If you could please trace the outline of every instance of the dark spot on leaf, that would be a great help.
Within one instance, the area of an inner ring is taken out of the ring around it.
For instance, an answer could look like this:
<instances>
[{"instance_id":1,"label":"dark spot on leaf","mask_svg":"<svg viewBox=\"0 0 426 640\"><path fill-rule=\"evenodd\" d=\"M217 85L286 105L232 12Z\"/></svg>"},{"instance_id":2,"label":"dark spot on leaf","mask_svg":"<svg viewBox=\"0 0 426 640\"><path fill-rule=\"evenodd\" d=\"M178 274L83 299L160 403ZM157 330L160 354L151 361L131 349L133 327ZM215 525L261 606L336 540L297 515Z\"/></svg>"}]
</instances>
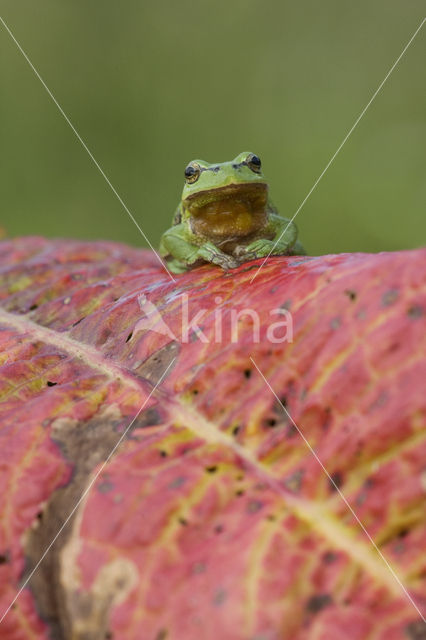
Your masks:
<instances>
[{"instance_id":1,"label":"dark spot on leaf","mask_svg":"<svg viewBox=\"0 0 426 640\"><path fill-rule=\"evenodd\" d=\"M217 535L218 534L222 533L224 529L223 525L219 524L214 527L214 531Z\"/></svg>"},{"instance_id":2,"label":"dark spot on leaf","mask_svg":"<svg viewBox=\"0 0 426 640\"><path fill-rule=\"evenodd\" d=\"M205 572L206 570L206 564L203 562L197 562L193 565L192 569L192 573L195 574L200 574Z\"/></svg>"},{"instance_id":3,"label":"dark spot on leaf","mask_svg":"<svg viewBox=\"0 0 426 640\"><path fill-rule=\"evenodd\" d=\"M8 563L10 560L9 552L7 551L6 551L0 554L0 565Z\"/></svg>"},{"instance_id":4,"label":"dark spot on leaf","mask_svg":"<svg viewBox=\"0 0 426 640\"><path fill-rule=\"evenodd\" d=\"M239 497L243 496L245 492L243 491L245 490L240 489L235 492L235 495Z\"/></svg>"},{"instance_id":5,"label":"dark spot on leaf","mask_svg":"<svg viewBox=\"0 0 426 640\"><path fill-rule=\"evenodd\" d=\"M324 418L321 426L324 431L327 431L330 426L332 420L331 409L330 407L326 407L325 410Z\"/></svg>"},{"instance_id":6,"label":"dark spot on leaf","mask_svg":"<svg viewBox=\"0 0 426 640\"><path fill-rule=\"evenodd\" d=\"M114 485L107 479L103 480L98 486L97 484L97 490L101 493L107 493L111 491L114 487Z\"/></svg>"},{"instance_id":7,"label":"dark spot on leaf","mask_svg":"<svg viewBox=\"0 0 426 640\"><path fill-rule=\"evenodd\" d=\"M334 563L337 559L338 557L336 553L331 551L329 551L324 553L322 558L325 564L330 564Z\"/></svg>"},{"instance_id":8,"label":"dark spot on leaf","mask_svg":"<svg viewBox=\"0 0 426 640\"><path fill-rule=\"evenodd\" d=\"M282 407L287 408L287 398L286 396L282 396L280 399L280 404L281 402Z\"/></svg>"},{"instance_id":9,"label":"dark spot on leaf","mask_svg":"<svg viewBox=\"0 0 426 640\"><path fill-rule=\"evenodd\" d=\"M355 301L357 297L357 295L356 291L350 289L346 289L344 293L348 296L351 301Z\"/></svg>"},{"instance_id":10,"label":"dark spot on leaf","mask_svg":"<svg viewBox=\"0 0 426 640\"><path fill-rule=\"evenodd\" d=\"M248 503L247 508L247 512L250 513L255 513L262 509L263 508L263 504L261 501L257 500L252 500Z\"/></svg>"},{"instance_id":11,"label":"dark spot on leaf","mask_svg":"<svg viewBox=\"0 0 426 640\"><path fill-rule=\"evenodd\" d=\"M341 325L341 319L340 317L336 317L331 319L330 324L331 329L335 330L339 328Z\"/></svg>"},{"instance_id":12,"label":"dark spot on leaf","mask_svg":"<svg viewBox=\"0 0 426 640\"><path fill-rule=\"evenodd\" d=\"M133 335L133 331L131 331L127 337L126 339L126 343L130 341Z\"/></svg>"},{"instance_id":13,"label":"dark spot on leaf","mask_svg":"<svg viewBox=\"0 0 426 640\"><path fill-rule=\"evenodd\" d=\"M244 372L244 376L248 379L250 378L252 373L251 369L245 369Z\"/></svg>"},{"instance_id":14,"label":"dark spot on leaf","mask_svg":"<svg viewBox=\"0 0 426 640\"><path fill-rule=\"evenodd\" d=\"M275 427L277 424L277 420L274 418L269 418L271 419L267 419L265 422L268 427Z\"/></svg>"},{"instance_id":15,"label":"dark spot on leaf","mask_svg":"<svg viewBox=\"0 0 426 640\"><path fill-rule=\"evenodd\" d=\"M272 521L276 521L276 516L274 514L270 514L267 516L267 520Z\"/></svg>"},{"instance_id":16,"label":"dark spot on leaf","mask_svg":"<svg viewBox=\"0 0 426 640\"><path fill-rule=\"evenodd\" d=\"M155 640L166 640L167 636L168 636L168 632L165 628L159 630L155 637Z\"/></svg>"},{"instance_id":17,"label":"dark spot on leaf","mask_svg":"<svg viewBox=\"0 0 426 640\"><path fill-rule=\"evenodd\" d=\"M406 546L403 541L397 541L393 546L393 553L399 555L403 554L406 550Z\"/></svg>"},{"instance_id":18,"label":"dark spot on leaf","mask_svg":"<svg viewBox=\"0 0 426 640\"><path fill-rule=\"evenodd\" d=\"M166 458L168 454L167 453L165 450L160 450L160 456L164 458L165 456Z\"/></svg>"},{"instance_id":19,"label":"dark spot on leaf","mask_svg":"<svg viewBox=\"0 0 426 640\"><path fill-rule=\"evenodd\" d=\"M388 393L384 390L382 390L368 408L368 412L373 411L382 407L386 405L389 399Z\"/></svg>"},{"instance_id":20,"label":"dark spot on leaf","mask_svg":"<svg viewBox=\"0 0 426 640\"><path fill-rule=\"evenodd\" d=\"M296 426L292 423L291 423L287 425L286 434L286 436L289 440L297 434L297 430Z\"/></svg>"},{"instance_id":21,"label":"dark spot on leaf","mask_svg":"<svg viewBox=\"0 0 426 640\"><path fill-rule=\"evenodd\" d=\"M335 491L340 488L343 482L343 478L341 472L337 471L332 474L330 480L329 478L330 490Z\"/></svg>"},{"instance_id":22,"label":"dark spot on leaf","mask_svg":"<svg viewBox=\"0 0 426 640\"><path fill-rule=\"evenodd\" d=\"M29 308L30 311L36 310L38 308L38 304L32 304Z\"/></svg>"},{"instance_id":23,"label":"dark spot on leaf","mask_svg":"<svg viewBox=\"0 0 426 640\"><path fill-rule=\"evenodd\" d=\"M238 435L238 434L240 431L241 427L237 425L233 428L232 433L234 436Z\"/></svg>"},{"instance_id":24,"label":"dark spot on leaf","mask_svg":"<svg viewBox=\"0 0 426 640\"><path fill-rule=\"evenodd\" d=\"M78 325L80 323L81 323L85 316L83 316L83 317L79 319L72 324L72 327L74 327Z\"/></svg>"},{"instance_id":25,"label":"dark spot on leaf","mask_svg":"<svg viewBox=\"0 0 426 640\"><path fill-rule=\"evenodd\" d=\"M39 511L36 516L37 520L41 521L43 517L43 512L41 511Z\"/></svg>"},{"instance_id":26,"label":"dark spot on leaf","mask_svg":"<svg viewBox=\"0 0 426 640\"><path fill-rule=\"evenodd\" d=\"M398 533L398 538L400 538L401 539L406 537L409 533L409 529L405 527L406 528L402 528Z\"/></svg>"},{"instance_id":27,"label":"dark spot on leaf","mask_svg":"<svg viewBox=\"0 0 426 640\"><path fill-rule=\"evenodd\" d=\"M414 318L418 318L422 316L423 314L423 310L421 306L417 305L413 305L408 309L407 314L409 317Z\"/></svg>"},{"instance_id":28,"label":"dark spot on leaf","mask_svg":"<svg viewBox=\"0 0 426 640\"><path fill-rule=\"evenodd\" d=\"M320 611L332 603L332 597L328 594L318 594L311 597L308 601L306 605L307 611L314 614Z\"/></svg>"},{"instance_id":29,"label":"dark spot on leaf","mask_svg":"<svg viewBox=\"0 0 426 640\"><path fill-rule=\"evenodd\" d=\"M113 639L113 635L112 632L108 631L105 634L105 640L111 640Z\"/></svg>"},{"instance_id":30,"label":"dark spot on leaf","mask_svg":"<svg viewBox=\"0 0 426 640\"><path fill-rule=\"evenodd\" d=\"M297 493L300 489L302 485L303 478L305 471L302 469L298 469L287 477L284 481L284 486L292 492Z\"/></svg>"},{"instance_id":31,"label":"dark spot on leaf","mask_svg":"<svg viewBox=\"0 0 426 640\"><path fill-rule=\"evenodd\" d=\"M183 517L179 517L178 519L179 523L183 526L187 526L188 525L188 521L184 518Z\"/></svg>"},{"instance_id":32,"label":"dark spot on leaf","mask_svg":"<svg viewBox=\"0 0 426 640\"><path fill-rule=\"evenodd\" d=\"M220 606L225 601L227 597L227 593L224 589L220 588L216 591L216 592L213 599L213 604L216 606Z\"/></svg>"},{"instance_id":33,"label":"dark spot on leaf","mask_svg":"<svg viewBox=\"0 0 426 640\"><path fill-rule=\"evenodd\" d=\"M209 466L205 468L206 472L210 473L214 473L216 472L218 468L217 465L212 465L214 466Z\"/></svg>"},{"instance_id":34,"label":"dark spot on leaf","mask_svg":"<svg viewBox=\"0 0 426 640\"><path fill-rule=\"evenodd\" d=\"M389 306L393 304L398 298L399 293L398 290L394 289L390 289L384 293L382 297L382 305L385 306Z\"/></svg>"},{"instance_id":35,"label":"dark spot on leaf","mask_svg":"<svg viewBox=\"0 0 426 640\"><path fill-rule=\"evenodd\" d=\"M57 383L56 382L48 381L46 382L48 383L46 383L48 387L52 387L57 385Z\"/></svg>"},{"instance_id":36,"label":"dark spot on leaf","mask_svg":"<svg viewBox=\"0 0 426 640\"><path fill-rule=\"evenodd\" d=\"M192 391L193 395L197 395L199 392L200 391L196 388L195 387Z\"/></svg>"},{"instance_id":37,"label":"dark spot on leaf","mask_svg":"<svg viewBox=\"0 0 426 640\"><path fill-rule=\"evenodd\" d=\"M186 480L187 479L183 476L179 476L169 483L168 488L171 489L179 488L185 484Z\"/></svg>"},{"instance_id":38,"label":"dark spot on leaf","mask_svg":"<svg viewBox=\"0 0 426 640\"><path fill-rule=\"evenodd\" d=\"M426 640L426 624L421 620L417 620L407 625L405 629L405 633L410 640Z\"/></svg>"}]
</instances>

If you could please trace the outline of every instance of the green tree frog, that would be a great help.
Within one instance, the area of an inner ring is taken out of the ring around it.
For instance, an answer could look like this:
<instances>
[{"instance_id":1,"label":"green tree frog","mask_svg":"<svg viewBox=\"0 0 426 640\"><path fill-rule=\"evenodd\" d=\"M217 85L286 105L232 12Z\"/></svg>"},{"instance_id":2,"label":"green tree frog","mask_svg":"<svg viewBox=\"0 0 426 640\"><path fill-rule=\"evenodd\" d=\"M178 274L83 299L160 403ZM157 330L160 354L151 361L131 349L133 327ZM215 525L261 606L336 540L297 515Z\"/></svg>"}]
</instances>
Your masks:
<instances>
[{"instance_id":1,"label":"green tree frog","mask_svg":"<svg viewBox=\"0 0 426 640\"><path fill-rule=\"evenodd\" d=\"M298 232L295 224L279 215L268 196L268 185L262 173L260 157L250 152L243 152L230 162L210 164L202 160L192 160L185 169L185 182L181 201L176 210L171 227L162 235L159 252L166 260L168 268L174 273L180 273L207 262L218 265L224 269L232 269L249 260L274 255L296 255L305 254L305 250L297 239Z\"/></svg>"}]
</instances>

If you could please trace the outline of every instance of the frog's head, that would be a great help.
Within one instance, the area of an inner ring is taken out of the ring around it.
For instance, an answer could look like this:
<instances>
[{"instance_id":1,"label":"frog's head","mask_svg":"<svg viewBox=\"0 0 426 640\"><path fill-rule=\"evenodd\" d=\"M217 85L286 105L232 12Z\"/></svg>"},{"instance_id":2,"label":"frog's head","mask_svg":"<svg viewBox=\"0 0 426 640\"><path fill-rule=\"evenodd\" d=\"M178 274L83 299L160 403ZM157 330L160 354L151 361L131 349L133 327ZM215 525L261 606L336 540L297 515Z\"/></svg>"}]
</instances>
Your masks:
<instances>
[{"instance_id":1,"label":"frog's head","mask_svg":"<svg viewBox=\"0 0 426 640\"><path fill-rule=\"evenodd\" d=\"M267 215L268 186L262 174L260 158L251 152L243 152L231 161L222 163L208 163L202 160L194 160L188 164L185 170L185 183L182 196L182 221L188 220L194 233L213 238L230 237L242 237L252 234L264 225Z\"/></svg>"}]
</instances>

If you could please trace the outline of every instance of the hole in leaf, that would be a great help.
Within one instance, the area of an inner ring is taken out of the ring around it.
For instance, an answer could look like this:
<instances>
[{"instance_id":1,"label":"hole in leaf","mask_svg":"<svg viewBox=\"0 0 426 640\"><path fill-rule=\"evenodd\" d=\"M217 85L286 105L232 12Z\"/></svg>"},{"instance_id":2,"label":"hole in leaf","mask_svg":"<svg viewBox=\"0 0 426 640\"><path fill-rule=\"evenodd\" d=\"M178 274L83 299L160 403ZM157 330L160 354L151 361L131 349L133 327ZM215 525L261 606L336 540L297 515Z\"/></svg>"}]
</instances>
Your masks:
<instances>
[{"instance_id":1,"label":"hole in leaf","mask_svg":"<svg viewBox=\"0 0 426 640\"><path fill-rule=\"evenodd\" d=\"M277 423L277 420L275 418L271 418L266 420L266 425L270 427L275 427Z\"/></svg>"},{"instance_id":2,"label":"hole in leaf","mask_svg":"<svg viewBox=\"0 0 426 640\"><path fill-rule=\"evenodd\" d=\"M248 379L250 378L252 373L251 369L245 369L244 372L244 376Z\"/></svg>"},{"instance_id":3,"label":"hole in leaf","mask_svg":"<svg viewBox=\"0 0 426 640\"><path fill-rule=\"evenodd\" d=\"M343 478L341 472L337 471L331 475L331 479L329 481L331 491L335 491L340 488L343 482Z\"/></svg>"},{"instance_id":4,"label":"hole in leaf","mask_svg":"<svg viewBox=\"0 0 426 640\"><path fill-rule=\"evenodd\" d=\"M215 465L214 465L205 468L206 472L211 473L215 473L217 471L218 467Z\"/></svg>"},{"instance_id":5,"label":"hole in leaf","mask_svg":"<svg viewBox=\"0 0 426 640\"><path fill-rule=\"evenodd\" d=\"M346 294L351 301L355 301L357 297L357 292L353 290L347 289L344 293Z\"/></svg>"},{"instance_id":6,"label":"hole in leaf","mask_svg":"<svg viewBox=\"0 0 426 640\"><path fill-rule=\"evenodd\" d=\"M56 382L48 381L46 382L48 383L46 383L48 387L52 387L57 385L57 383Z\"/></svg>"},{"instance_id":7,"label":"hole in leaf","mask_svg":"<svg viewBox=\"0 0 426 640\"><path fill-rule=\"evenodd\" d=\"M133 331L131 331L127 337L126 339L126 343L130 341L133 335Z\"/></svg>"}]
</instances>

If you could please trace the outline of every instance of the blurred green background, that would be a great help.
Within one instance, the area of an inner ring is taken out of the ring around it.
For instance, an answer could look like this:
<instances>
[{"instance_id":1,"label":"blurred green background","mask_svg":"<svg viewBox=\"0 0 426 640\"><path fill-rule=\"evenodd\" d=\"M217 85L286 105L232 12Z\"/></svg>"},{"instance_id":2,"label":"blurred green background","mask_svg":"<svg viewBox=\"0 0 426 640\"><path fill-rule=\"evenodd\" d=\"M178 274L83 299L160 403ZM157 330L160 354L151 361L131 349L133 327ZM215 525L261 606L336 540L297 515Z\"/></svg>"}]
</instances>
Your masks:
<instances>
[{"instance_id":1,"label":"blurred green background","mask_svg":"<svg viewBox=\"0 0 426 640\"><path fill-rule=\"evenodd\" d=\"M252 150L261 156L273 199L283 215L292 216L425 15L425 0L342 1L234 0L159 2L96 0L2 0L0 13L153 244L157 245L162 231L168 227L182 189L184 165L195 156L214 162L230 159L243 150ZM423 245L426 237L425 202L426 95L425 86L426 29L425 25L297 217L304 244L310 253L393 250ZM1 24L0 27L1 225L10 236L23 234L117 240L144 246L143 239Z\"/></svg>"}]
</instances>

